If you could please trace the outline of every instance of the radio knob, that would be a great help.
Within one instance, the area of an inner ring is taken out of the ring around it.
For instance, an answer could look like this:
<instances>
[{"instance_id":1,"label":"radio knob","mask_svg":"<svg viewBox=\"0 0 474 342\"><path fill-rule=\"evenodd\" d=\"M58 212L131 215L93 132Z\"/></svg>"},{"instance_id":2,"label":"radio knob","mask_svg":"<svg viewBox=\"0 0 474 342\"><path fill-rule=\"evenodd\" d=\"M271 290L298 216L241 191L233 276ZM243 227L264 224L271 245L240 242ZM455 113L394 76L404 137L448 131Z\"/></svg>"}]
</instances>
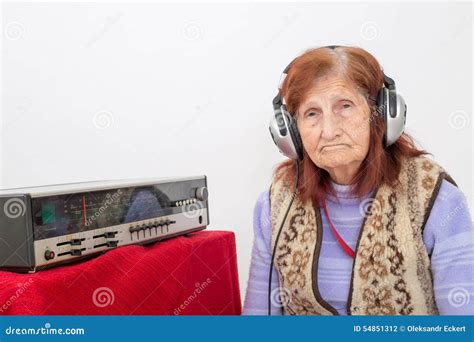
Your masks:
<instances>
[{"instance_id":1,"label":"radio knob","mask_svg":"<svg viewBox=\"0 0 474 342\"><path fill-rule=\"evenodd\" d=\"M47 250L46 249L44 256L46 260L50 260L54 258L55 257L55 253L53 251Z\"/></svg>"},{"instance_id":2,"label":"radio knob","mask_svg":"<svg viewBox=\"0 0 474 342\"><path fill-rule=\"evenodd\" d=\"M196 189L195 197L200 201L206 201L208 197L208 192L207 187L201 187Z\"/></svg>"}]
</instances>

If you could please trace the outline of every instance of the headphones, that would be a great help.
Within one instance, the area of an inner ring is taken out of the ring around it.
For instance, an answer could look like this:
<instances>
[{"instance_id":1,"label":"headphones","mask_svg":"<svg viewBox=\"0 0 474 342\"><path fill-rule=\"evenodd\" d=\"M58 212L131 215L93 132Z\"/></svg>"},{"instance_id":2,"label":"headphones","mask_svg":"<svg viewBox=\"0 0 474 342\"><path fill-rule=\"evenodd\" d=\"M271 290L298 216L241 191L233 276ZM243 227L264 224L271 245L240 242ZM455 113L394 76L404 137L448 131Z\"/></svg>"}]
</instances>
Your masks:
<instances>
[{"instance_id":1,"label":"headphones","mask_svg":"<svg viewBox=\"0 0 474 342\"><path fill-rule=\"evenodd\" d=\"M304 151L301 137L298 130L296 121L292 115L287 110L285 101L281 93L283 83L294 60L285 68L279 82L278 93L273 100L273 107L274 113L271 117L269 127L270 133L274 142L282 154L291 159L302 160ZM376 107L378 112L385 124L385 130L383 138L383 146L387 147L393 144L402 134L405 128L407 107L403 98L400 94L397 94L394 80L383 73L384 81L384 86L378 91ZM335 50L334 49L341 46L335 45L323 47Z\"/></svg>"}]
</instances>

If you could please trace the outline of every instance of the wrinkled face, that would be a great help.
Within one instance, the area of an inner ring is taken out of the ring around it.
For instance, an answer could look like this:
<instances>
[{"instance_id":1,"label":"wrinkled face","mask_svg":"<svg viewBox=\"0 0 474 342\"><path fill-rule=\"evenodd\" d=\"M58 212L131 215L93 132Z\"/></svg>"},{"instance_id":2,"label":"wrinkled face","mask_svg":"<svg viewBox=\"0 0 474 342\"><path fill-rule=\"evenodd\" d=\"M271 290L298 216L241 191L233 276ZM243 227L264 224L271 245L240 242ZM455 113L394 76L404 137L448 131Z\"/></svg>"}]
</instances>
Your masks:
<instances>
[{"instance_id":1,"label":"wrinkled face","mask_svg":"<svg viewBox=\"0 0 474 342\"><path fill-rule=\"evenodd\" d=\"M356 166L364 160L368 152L370 135L369 121L370 117L370 109L365 96L346 80L340 76L333 74L318 79L305 99L297 110L297 121L304 147L312 161L319 167L329 171L339 167Z\"/></svg>"}]
</instances>

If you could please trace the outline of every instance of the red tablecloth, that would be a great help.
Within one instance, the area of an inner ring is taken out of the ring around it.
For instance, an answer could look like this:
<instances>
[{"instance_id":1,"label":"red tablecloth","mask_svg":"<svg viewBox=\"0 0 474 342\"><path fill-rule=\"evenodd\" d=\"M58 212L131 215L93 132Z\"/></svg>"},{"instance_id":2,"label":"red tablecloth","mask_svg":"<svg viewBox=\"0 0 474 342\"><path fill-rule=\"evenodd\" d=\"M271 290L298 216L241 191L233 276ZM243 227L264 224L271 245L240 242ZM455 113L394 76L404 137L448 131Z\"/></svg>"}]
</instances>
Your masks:
<instances>
[{"instance_id":1,"label":"red tablecloth","mask_svg":"<svg viewBox=\"0 0 474 342\"><path fill-rule=\"evenodd\" d=\"M202 231L145 246L129 246L118 248L92 259L67 266L62 266L29 274L20 274L8 272L0 272L0 314L19 315L218 315L239 315L241 311L241 301L239 287L234 233L225 231Z\"/></svg>"}]
</instances>

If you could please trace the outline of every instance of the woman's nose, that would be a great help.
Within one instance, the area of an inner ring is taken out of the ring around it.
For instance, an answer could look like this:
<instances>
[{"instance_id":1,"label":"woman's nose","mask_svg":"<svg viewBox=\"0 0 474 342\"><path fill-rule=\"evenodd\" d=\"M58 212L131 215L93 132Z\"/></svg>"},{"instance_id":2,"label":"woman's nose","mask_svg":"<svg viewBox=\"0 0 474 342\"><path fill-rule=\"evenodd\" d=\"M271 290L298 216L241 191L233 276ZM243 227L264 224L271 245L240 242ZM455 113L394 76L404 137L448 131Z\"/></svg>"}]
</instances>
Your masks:
<instances>
[{"instance_id":1,"label":"woman's nose","mask_svg":"<svg viewBox=\"0 0 474 342\"><path fill-rule=\"evenodd\" d=\"M334 117L335 116L331 113L324 115L323 113L322 122L322 128L321 137L325 140L331 141L332 140L338 135L340 130L339 123Z\"/></svg>"}]
</instances>

